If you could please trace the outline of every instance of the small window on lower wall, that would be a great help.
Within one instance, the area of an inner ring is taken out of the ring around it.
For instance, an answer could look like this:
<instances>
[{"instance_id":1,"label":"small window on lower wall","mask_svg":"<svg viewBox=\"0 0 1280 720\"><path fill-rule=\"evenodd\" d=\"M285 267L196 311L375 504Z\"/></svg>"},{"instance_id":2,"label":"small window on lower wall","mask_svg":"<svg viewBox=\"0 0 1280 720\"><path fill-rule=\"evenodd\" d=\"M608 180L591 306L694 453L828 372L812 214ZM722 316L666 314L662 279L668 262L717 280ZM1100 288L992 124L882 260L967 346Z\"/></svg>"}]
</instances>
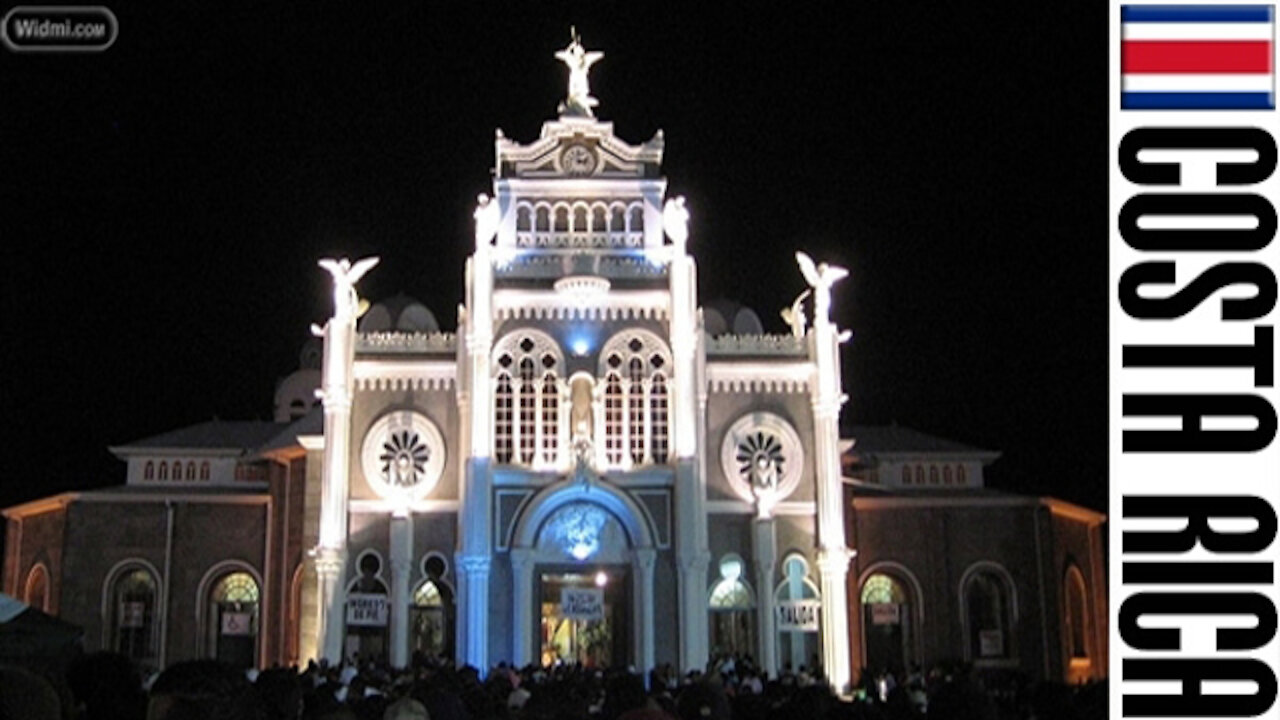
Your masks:
<instances>
[{"instance_id":1,"label":"small window on lower wall","mask_svg":"<svg viewBox=\"0 0 1280 720\"><path fill-rule=\"evenodd\" d=\"M1013 656L1012 630L1013 622L1012 590L1001 574L993 570L979 569L968 574L964 581L962 593L964 608L969 658L976 661L1005 659Z\"/></svg>"},{"instance_id":2,"label":"small window on lower wall","mask_svg":"<svg viewBox=\"0 0 1280 720\"><path fill-rule=\"evenodd\" d=\"M1068 567L1064 587L1065 598L1064 631L1063 635L1072 664L1089 663L1088 630L1087 590L1083 574L1074 564Z\"/></svg>"},{"instance_id":3,"label":"small window on lower wall","mask_svg":"<svg viewBox=\"0 0 1280 720\"><path fill-rule=\"evenodd\" d=\"M106 603L107 636L107 648L128 657L144 670L158 669L159 632L157 628L158 612L158 581L149 569L136 565L127 565L116 572L108 584Z\"/></svg>"}]
</instances>

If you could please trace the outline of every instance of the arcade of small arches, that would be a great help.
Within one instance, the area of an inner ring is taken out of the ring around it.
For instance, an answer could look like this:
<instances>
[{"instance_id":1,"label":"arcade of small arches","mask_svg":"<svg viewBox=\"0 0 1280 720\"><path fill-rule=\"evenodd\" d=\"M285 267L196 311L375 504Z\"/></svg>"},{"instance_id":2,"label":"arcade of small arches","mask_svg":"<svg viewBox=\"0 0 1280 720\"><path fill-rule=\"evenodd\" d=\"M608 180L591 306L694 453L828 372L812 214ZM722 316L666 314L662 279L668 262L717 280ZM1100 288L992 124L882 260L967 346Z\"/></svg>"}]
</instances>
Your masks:
<instances>
[{"instance_id":1,"label":"arcade of small arches","mask_svg":"<svg viewBox=\"0 0 1280 720\"><path fill-rule=\"evenodd\" d=\"M642 201L580 201L519 201L516 205L516 246L523 247L641 247L644 240L644 210Z\"/></svg>"},{"instance_id":2,"label":"arcade of small arches","mask_svg":"<svg viewBox=\"0 0 1280 720\"><path fill-rule=\"evenodd\" d=\"M901 469L901 484L906 485L966 485L968 481L968 473L964 464L930 464L926 465L917 463L913 465L903 465Z\"/></svg>"},{"instance_id":3,"label":"arcade of small arches","mask_svg":"<svg viewBox=\"0 0 1280 720\"><path fill-rule=\"evenodd\" d=\"M182 461L177 460L170 463L162 460L158 464L154 461L147 461L144 466L143 475L143 480L156 480L163 481L170 480L170 466L172 466L172 480L203 481L210 481L210 463L206 460L200 462L198 466L194 461L186 461L185 466L185 478L183 469L184 465Z\"/></svg>"}]
</instances>

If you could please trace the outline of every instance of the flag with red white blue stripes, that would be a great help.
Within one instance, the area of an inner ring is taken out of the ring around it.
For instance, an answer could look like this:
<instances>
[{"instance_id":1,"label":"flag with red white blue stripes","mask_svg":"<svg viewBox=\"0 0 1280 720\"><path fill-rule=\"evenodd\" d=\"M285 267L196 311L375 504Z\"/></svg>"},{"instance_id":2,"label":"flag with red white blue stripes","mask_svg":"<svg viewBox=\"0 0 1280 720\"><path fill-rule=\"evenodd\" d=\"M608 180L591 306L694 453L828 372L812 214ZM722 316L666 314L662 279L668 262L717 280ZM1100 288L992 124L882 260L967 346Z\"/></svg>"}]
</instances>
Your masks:
<instances>
[{"instance_id":1,"label":"flag with red white blue stripes","mask_svg":"<svg viewBox=\"0 0 1280 720\"><path fill-rule=\"evenodd\" d=\"M1239 110L1275 108L1274 71L1274 7L1270 5L1126 5L1121 7L1122 38L1121 57L1121 108L1127 110Z\"/></svg>"}]
</instances>

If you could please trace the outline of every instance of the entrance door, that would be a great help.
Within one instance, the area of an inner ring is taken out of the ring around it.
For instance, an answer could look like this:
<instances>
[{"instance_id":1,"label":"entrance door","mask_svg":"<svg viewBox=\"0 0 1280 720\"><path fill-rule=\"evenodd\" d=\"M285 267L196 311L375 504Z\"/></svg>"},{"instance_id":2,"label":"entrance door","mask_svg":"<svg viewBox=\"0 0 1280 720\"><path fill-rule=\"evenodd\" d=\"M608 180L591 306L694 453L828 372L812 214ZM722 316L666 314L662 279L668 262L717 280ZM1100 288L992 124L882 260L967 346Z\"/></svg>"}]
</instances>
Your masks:
<instances>
[{"instance_id":1,"label":"entrance door","mask_svg":"<svg viewBox=\"0 0 1280 720\"><path fill-rule=\"evenodd\" d=\"M539 575L540 647L539 659L542 664L574 663L589 667L624 666L631 660L627 652L630 609L629 574L624 566L605 566L592 571L578 569L568 572L544 572Z\"/></svg>"}]
</instances>

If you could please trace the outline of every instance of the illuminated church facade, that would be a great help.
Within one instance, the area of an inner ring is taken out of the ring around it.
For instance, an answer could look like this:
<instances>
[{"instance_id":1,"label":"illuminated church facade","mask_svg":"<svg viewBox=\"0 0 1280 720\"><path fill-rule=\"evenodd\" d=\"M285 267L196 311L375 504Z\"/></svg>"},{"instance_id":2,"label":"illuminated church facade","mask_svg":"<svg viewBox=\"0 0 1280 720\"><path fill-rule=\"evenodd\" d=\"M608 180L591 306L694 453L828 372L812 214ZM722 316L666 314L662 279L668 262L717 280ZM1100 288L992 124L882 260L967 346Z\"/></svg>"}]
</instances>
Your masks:
<instances>
[{"instance_id":1,"label":"illuminated church facade","mask_svg":"<svg viewBox=\"0 0 1280 720\"><path fill-rule=\"evenodd\" d=\"M895 426L858 428L842 440L841 332L829 315L845 271L797 254L797 302L784 313L791 332L765 335L754 312L723 306L700 306L683 199L666 197L662 134L634 146L594 116L586 72L597 58L575 41L558 55L571 68L568 98L528 145L496 134L493 196L481 196L456 333L441 332L431 311L403 296L368 307L355 288L378 259L320 261L333 281L333 315L313 331L322 342L278 388L275 422L209 422L111 449L128 465L125 486L50 497L8 509L4 590L85 627L87 646L120 650L151 666L204 655L252 666L361 655L404 666L417 651L477 666L566 662L692 669L723 653L748 653L771 672L818 665L836 688L849 686L862 668L902 668L949 659L1075 681L1106 676L1106 597L1100 514L1056 500L1003 494L983 488L983 470L997 455Z\"/></svg>"}]
</instances>

